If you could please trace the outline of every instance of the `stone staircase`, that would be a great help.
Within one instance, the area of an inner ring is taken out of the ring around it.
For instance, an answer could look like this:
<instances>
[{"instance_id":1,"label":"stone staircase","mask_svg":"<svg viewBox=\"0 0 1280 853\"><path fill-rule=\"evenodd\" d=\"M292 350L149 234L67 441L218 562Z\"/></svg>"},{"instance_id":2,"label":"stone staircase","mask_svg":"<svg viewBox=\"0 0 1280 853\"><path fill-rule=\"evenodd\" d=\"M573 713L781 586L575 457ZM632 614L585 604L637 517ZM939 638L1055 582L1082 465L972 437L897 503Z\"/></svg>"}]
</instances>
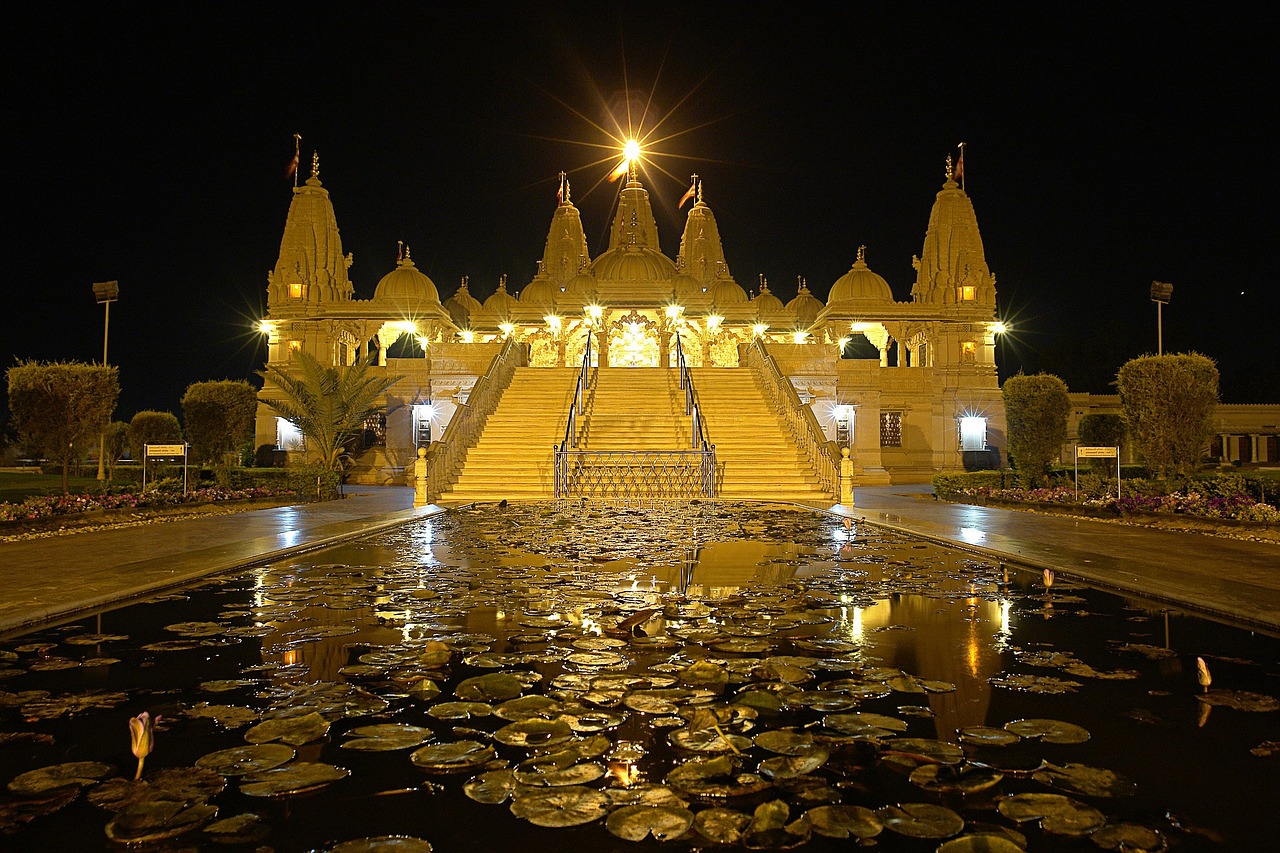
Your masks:
<instances>
[{"instance_id":1,"label":"stone staircase","mask_svg":"<svg viewBox=\"0 0 1280 853\"><path fill-rule=\"evenodd\" d=\"M783 419L772 410L749 368L703 368L690 370L702 404L706 428L717 456L717 496L724 499L787 500L829 505L834 497L823 492L802 451L796 446ZM577 373L576 369L518 368L476 446L470 450L455 483L438 499L442 502L549 499L554 496L553 446L562 442ZM586 410L578 420L578 450L687 450L692 448L691 420L684 412L684 392L680 389L678 371L659 368L600 368L588 393Z\"/></svg>"},{"instance_id":2,"label":"stone staircase","mask_svg":"<svg viewBox=\"0 0 1280 853\"><path fill-rule=\"evenodd\" d=\"M451 503L479 501L548 499L554 496L553 446L562 442L569 409L575 389L576 369L522 367L517 369L495 410L489 417L478 443L469 450L459 475L438 501Z\"/></svg>"},{"instance_id":3,"label":"stone staircase","mask_svg":"<svg viewBox=\"0 0 1280 853\"><path fill-rule=\"evenodd\" d=\"M701 402L710 440L715 445L719 477L717 496L723 499L772 499L818 503L829 507L835 498L821 489L817 475L793 439L784 419L773 410L749 367L733 368L694 368L690 371Z\"/></svg>"}]
</instances>

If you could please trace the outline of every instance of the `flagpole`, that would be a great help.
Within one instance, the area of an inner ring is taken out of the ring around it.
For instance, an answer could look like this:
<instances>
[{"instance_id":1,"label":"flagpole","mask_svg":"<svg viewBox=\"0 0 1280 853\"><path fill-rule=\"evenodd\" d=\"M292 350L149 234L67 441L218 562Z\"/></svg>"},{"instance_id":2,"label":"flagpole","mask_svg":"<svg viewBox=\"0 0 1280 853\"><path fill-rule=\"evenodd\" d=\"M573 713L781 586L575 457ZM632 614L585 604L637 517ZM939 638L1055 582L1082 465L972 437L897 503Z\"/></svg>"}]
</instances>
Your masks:
<instances>
[{"instance_id":1,"label":"flagpole","mask_svg":"<svg viewBox=\"0 0 1280 853\"><path fill-rule=\"evenodd\" d=\"M963 168L964 150L967 143L964 142L959 143L961 168L960 173L960 187L963 193L965 189L965 173Z\"/></svg>"},{"instance_id":2,"label":"flagpole","mask_svg":"<svg viewBox=\"0 0 1280 853\"><path fill-rule=\"evenodd\" d=\"M294 181L294 188L298 188L298 174L300 162L300 134L294 133L293 136L295 140L295 151L293 175Z\"/></svg>"}]
</instances>

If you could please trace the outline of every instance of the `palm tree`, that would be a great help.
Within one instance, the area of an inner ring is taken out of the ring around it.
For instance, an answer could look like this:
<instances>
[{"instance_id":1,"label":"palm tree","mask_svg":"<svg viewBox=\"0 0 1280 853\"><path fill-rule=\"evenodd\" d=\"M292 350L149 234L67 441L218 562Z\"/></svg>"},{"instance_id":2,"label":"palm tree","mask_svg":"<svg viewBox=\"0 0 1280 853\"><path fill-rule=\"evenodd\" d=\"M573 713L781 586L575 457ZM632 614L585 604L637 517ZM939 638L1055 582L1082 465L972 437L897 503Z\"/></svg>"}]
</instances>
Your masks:
<instances>
[{"instance_id":1,"label":"palm tree","mask_svg":"<svg viewBox=\"0 0 1280 853\"><path fill-rule=\"evenodd\" d=\"M352 438L360 433L367 418L379 411L378 399L402 377L371 374L369 363L362 358L350 366L326 367L308 353L299 350L292 364L297 370L271 366L258 374L279 388L283 395L281 399L264 399L267 405L298 428L305 440L307 457L318 463L324 471L341 473L349 456L347 445Z\"/></svg>"}]
</instances>

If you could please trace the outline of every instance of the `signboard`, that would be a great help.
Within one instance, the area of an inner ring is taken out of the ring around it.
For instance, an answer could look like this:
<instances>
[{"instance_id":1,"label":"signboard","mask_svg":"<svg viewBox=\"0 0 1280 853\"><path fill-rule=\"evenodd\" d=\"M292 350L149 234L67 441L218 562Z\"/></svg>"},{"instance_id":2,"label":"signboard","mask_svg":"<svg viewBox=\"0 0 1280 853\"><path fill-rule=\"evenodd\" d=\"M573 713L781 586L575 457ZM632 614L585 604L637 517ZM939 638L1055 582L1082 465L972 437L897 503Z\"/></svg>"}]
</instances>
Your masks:
<instances>
[{"instance_id":1,"label":"signboard","mask_svg":"<svg viewBox=\"0 0 1280 853\"><path fill-rule=\"evenodd\" d=\"M1114 458L1118 457L1118 447L1102 447L1076 446L1076 452L1077 458Z\"/></svg>"},{"instance_id":2,"label":"signboard","mask_svg":"<svg viewBox=\"0 0 1280 853\"><path fill-rule=\"evenodd\" d=\"M147 444L145 447L145 454L150 457L175 456L185 456L187 448L185 444Z\"/></svg>"}]
</instances>

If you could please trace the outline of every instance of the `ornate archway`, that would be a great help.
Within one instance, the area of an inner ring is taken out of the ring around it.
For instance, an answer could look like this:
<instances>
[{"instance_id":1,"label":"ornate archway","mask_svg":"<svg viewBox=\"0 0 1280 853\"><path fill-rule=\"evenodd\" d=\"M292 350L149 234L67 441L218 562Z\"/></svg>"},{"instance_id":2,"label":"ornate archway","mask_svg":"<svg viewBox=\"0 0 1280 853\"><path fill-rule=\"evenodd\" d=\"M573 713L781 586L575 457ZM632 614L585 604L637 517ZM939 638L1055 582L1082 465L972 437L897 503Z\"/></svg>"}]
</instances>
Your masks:
<instances>
[{"instance_id":1,"label":"ornate archway","mask_svg":"<svg viewBox=\"0 0 1280 853\"><path fill-rule=\"evenodd\" d=\"M608 365L614 367L660 367L660 329L652 319L640 314L633 309L629 314L621 316L609 324L608 347Z\"/></svg>"}]
</instances>

